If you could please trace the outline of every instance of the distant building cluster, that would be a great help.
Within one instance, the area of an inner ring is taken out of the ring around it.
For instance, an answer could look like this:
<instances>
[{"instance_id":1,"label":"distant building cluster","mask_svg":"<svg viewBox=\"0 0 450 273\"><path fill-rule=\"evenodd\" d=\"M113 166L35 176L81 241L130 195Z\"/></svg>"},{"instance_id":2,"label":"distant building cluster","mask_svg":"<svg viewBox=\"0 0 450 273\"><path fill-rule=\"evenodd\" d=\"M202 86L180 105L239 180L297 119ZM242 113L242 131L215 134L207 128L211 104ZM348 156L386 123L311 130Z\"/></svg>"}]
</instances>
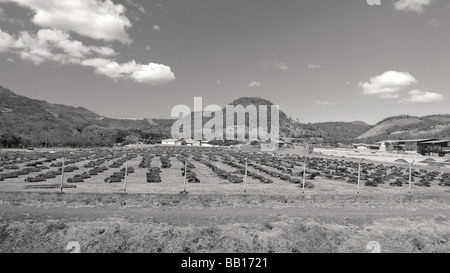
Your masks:
<instances>
[{"instance_id":1,"label":"distant building cluster","mask_svg":"<svg viewBox=\"0 0 450 273\"><path fill-rule=\"evenodd\" d=\"M375 144L367 144L363 143L353 144L353 148L360 150L369 150L388 151L392 151L412 153L417 153L426 156L446 156L450 155L450 138L442 139L434 139L430 138L428 139L399 140L385 140L378 142Z\"/></svg>"},{"instance_id":2,"label":"distant building cluster","mask_svg":"<svg viewBox=\"0 0 450 273\"><path fill-rule=\"evenodd\" d=\"M166 139L162 140L161 145L181 146L191 146L214 147L206 141L202 141L190 139L186 139L182 138L180 139Z\"/></svg>"}]
</instances>

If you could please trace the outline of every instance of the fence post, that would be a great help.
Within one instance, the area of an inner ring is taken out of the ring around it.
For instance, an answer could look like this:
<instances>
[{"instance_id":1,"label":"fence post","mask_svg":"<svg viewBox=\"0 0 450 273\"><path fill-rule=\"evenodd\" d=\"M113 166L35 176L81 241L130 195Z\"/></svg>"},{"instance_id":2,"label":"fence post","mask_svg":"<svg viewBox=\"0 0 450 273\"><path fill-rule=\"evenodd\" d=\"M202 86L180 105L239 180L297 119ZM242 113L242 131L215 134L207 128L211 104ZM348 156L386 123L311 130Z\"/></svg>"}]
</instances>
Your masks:
<instances>
[{"instance_id":1,"label":"fence post","mask_svg":"<svg viewBox=\"0 0 450 273\"><path fill-rule=\"evenodd\" d=\"M410 164L409 173L409 194L411 194L411 190L412 178L412 166L415 161L414 159Z\"/></svg>"},{"instance_id":2,"label":"fence post","mask_svg":"<svg viewBox=\"0 0 450 273\"><path fill-rule=\"evenodd\" d=\"M186 155L185 160L185 168L184 172L185 170L184 175L184 190L181 192L179 193L183 194L187 194L188 192L186 191L187 185L187 163L188 158Z\"/></svg>"},{"instance_id":3,"label":"fence post","mask_svg":"<svg viewBox=\"0 0 450 273\"><path fill-rule=\"evenodd\" d=\"M125 181L124 190L123 190L126 194L127 185L128 167L128 155L126 155L126 159L125 174Z\"/></svg>"},{"instance_id":4,"label":"fence post","mask_svg":"<svg viewBox=\"0 0 450 273\"><path fill-rule=\"evenodd\" d=\"M358 165L358 188L357 193L359 196L360 192L360 185L361 169L361 163L365 160L363 159L362 158Z\"/></svg>"},{"instance_id":5,"label":"fence post","mask_svg":"<svg viewBox=\"0 0 450 273\"><path fill-rule=\"evenodd\" d=\"M244 193L248 192L247 191L247 181L248 165L248 158L247 156L246 161L245 173L244 182Z\"/></svg>"},{"instance_id":6,"label":"fence post","mask_svg":"<svg viewBox=\"0 0 450 273\"><path fill-rule=\"evenodd\" d=\"M61 181L61 185L60 190L62 194L63 191L64 175L65 163L65 155L63 151L63 159L62 170Z\"/></svg>"},{"instance_id":7,"label":"fence post","mask_svg":"<svg viewBox=\"0 0 450 273\"><path fill-rule=\"evenodd\" d=\"M306 166L308 158L306 157L304 162L303 169L302 185L303 195L305 192L305 186L306 170Z\"/></svg>"}]
</instances>

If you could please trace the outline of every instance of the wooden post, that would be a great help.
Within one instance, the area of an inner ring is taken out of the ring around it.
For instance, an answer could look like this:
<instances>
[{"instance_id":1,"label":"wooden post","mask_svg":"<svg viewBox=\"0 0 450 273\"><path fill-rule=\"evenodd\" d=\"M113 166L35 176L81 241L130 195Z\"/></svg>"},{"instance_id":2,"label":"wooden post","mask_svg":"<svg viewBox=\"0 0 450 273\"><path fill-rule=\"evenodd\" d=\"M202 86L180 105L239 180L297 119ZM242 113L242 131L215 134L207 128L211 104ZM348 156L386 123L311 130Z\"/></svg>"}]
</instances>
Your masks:
<instances>
[{"instance_id":1,"label":"wooden post","mask_svg":"<svg viewBox=\"0 0 450 273\"><path fill-rule=\"evenodd\" d=\"M61 181L61 185L60 190L62 194L63 191L64 177L65 161L65 155L63 151L63 157L62 172Z\"/></svg>"},{"instance_id":2,"label":"wooden post","mask_svg":"<svg viewBox=\"0 0 450 273\"><path fill-rule=\"evenodd\" d=\"M247 156L246 161L245 173L244 182L244 193L248 192L247 191L247 181L248 165L248 158Z\"/></svg>"},{"instance_id":3,"label":"wooden post","mask_svg":"<svg viewBox=\"0 0 450 273\"><path fill-rule=\"evenodd\" d=\"M412 166L415 161L414 159L410 164L409 175L409 194L411 194L411 190L412 178Z\"/></svg>"},{"instance_id":4,"label":"wooden post","mask_svg":"<svg viewBox=\"0 0 450 273\"><path fill-rule=\"evenodd\" d=\"M359 196L360 192L360 184L361 168L361 163L362 163L364 159L361 159L361 160L358 165L358 188L357 193Z\"/></svg>"},{"instance_id":5,"label":"wooden post","mask_svg":"<svg viewBox=\"0 0 450 273\"><path fill-rule=\"evenodd\" d=\"M302 182L302 186L303 194L305 193L305 185L306 169L307 158L308 159L306 156L304 163Z\"/></svg>"},{"instance_id":6,"label":"wooden post","mask_svg":"<svg viewBox=\"0 0 450 273\"><path fill-rule=\"evenodd\" d=\"M128 178L127 180L128 172L128 154L127 157L125 171L125 179L124 192L126 193L127 186L127 182Z\"/></svg>"},{"instance_id":7,"label":"wooden post","mask_svg":"<svg viewBox=\"0 0 450 273\"><path fill-rule=\"evenodd\" d=\"M179 193L183 194L187 194L188 192L186 191L187 185L187 155L185 158L185 165L184 180L184 190L181 192Z\"/></svg>"}]
</instances>

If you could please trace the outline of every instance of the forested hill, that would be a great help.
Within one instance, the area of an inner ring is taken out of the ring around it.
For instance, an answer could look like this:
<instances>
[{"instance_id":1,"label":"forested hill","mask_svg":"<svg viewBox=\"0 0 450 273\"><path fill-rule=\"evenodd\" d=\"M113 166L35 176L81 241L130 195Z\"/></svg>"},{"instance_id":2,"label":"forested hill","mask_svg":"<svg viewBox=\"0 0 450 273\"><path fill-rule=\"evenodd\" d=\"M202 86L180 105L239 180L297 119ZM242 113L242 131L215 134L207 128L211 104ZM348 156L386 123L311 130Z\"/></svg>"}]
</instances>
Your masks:
<instances>
[{"instance_id":1,"label":"forested hill","mask_svg":"<svg viewBox=\"0 0 450 273\"><path fill-rule=\"evenodd\" d=\"M389 139L410 139L433 138L441 139L442 138L450 138L450 114L442 114L438 115L431 115L422 117L407 115L394 116L387 118L379 122L366 132L358 137L358 140L369 142L374 142Z\"/></svg>"},{"instance_id":2,"label":"forested hill","mask_svg":"<svg viewBox=\"0 0 450 273\"><path fill-rule=\"evenodd\" d=\"M364 122L360 121L356 121L354 122L330 122L314 123L313 125L319 128L325 132L324 140L328 142L332 145L336 145L337 143L350 144L355 141L359 137L373 127Z\"/></svg>"},{"instance_id":3,"label":"forested hill","mask_svg":"<svg viewBox=\"0 0 450 273\"><path fill-rule=\"evenodd\" d=\"M157 143L162 139L172 137L171 132L172 126L176 120L172 119L152 119L148 118L139 120L119 119L104 117L82 107L75 107L58 104L51 104L45 101L33 99L19 95L10 90L0 86L0 146L40 146L44 145L55 146L108 146L118 143L124 144L149 141L149 143ZM420 117L404 115L387 118L372 126L361 121L343 122L301 123L289 117L280 109L280 131L281 137L299 138L306 142L322 143L326 145L349 144L356 142L373 143L377 141L389 139L450 138L450 115L448 114ZM271 101L258 97L243 97L232 101L230 105L240 105L244 106L253 105L258 109L260 105L274 105ZM271 124L270 108L268 106L267 125ZM206 123L210 119L204 118L202 122ZM224 119L233 118L225 114ZM248 128L248 119L246 124Z\"/></svg>"},{"instance_id":4,"label":"forested hill","mask_svg":"<svg viewBox=\"0 0 450 273\"><path fill-rule=\"evenodd\" d=\"M0 86L0 134L3 138L4 143L10 142L11 146L20 141L23 145L42 145L47 144L51 146L63 145L78 146L92 145L97 146L110 145L124 141L128 137L132 137L133 141L137 139L157 139L170 136L170 128L174 121L169 119L147 119L137 120L115 119L101 116L83 107L75 107L58 104L51 104L45 101L33 99L19 95L4 87Z\"/></svg>"}]
</instances>

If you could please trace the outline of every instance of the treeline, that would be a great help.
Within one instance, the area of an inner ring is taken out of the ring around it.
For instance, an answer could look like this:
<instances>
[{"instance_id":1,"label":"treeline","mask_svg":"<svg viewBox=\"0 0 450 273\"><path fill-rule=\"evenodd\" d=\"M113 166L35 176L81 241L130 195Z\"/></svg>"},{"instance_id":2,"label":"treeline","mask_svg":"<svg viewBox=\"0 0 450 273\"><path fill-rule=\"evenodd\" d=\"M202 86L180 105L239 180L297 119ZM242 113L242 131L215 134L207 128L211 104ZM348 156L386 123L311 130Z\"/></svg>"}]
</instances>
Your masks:
<instances>
[{"instance_id":1,"label":"treeline","mask_svg":"<svg viewBox=\"0 0 450 273\"><path fill-rule=\"evenodd\" d=\"M148 132L135 129L131 130L125 130L105 128L94 125L78 126L73 130L45 128L41 130L32 130L23 133L17 132L4 132L0 134L0 147L7 148L51 147L110 147L116 144L127 145L141 142L151 144L160 143L162 139L168 138L171 136L162 130L155 132Z\"/></svg>"}]
</instances>

